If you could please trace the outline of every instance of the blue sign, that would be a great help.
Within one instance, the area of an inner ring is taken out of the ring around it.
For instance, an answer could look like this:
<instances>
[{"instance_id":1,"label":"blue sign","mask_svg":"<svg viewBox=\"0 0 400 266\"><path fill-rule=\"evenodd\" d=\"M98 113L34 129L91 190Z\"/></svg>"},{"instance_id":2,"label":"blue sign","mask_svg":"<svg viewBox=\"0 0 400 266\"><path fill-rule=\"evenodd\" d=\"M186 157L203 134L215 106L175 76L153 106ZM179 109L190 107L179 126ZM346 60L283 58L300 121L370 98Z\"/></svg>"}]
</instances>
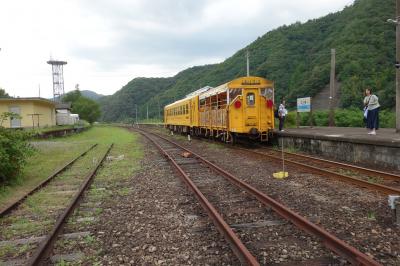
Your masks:
<instances>
[{"instance_id":1,"label":"blue sign","mask_svg":"<svg viewBox=\"0 0 400 266\"><path fill-rule=\"evenodd\" d=\"M297 101L297 112L310 112L311 110L311 97L306 97L304 98L298 98Z\"/></svg>"}]
</instances>

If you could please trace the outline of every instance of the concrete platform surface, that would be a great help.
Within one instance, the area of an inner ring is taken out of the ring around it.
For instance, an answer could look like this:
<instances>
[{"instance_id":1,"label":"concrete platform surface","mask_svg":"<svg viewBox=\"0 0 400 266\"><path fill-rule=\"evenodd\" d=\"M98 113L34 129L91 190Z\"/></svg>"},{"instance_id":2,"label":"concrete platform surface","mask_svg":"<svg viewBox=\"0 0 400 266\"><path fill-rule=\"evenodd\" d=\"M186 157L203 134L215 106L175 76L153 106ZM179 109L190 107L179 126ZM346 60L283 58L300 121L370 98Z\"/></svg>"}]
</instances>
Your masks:
<instances>
[{"instance_id":1,"label":"concrete platform surface","mask_svg":"<svg viewBox=\"0 0 400 266\"><path fill-rule=\"evenodd\" d=\"M276 130L274 132L276 135L284 137L294 137L314 139L356 143L374 145L378 146L399 147L400 149L400 133L396 133L394 129L389 129L385 128L377 130L377 135L367 135L368 132L366 128L333 127L302 127L300 128L285 128L283 132Z\"/></svg>"}]
</instances>

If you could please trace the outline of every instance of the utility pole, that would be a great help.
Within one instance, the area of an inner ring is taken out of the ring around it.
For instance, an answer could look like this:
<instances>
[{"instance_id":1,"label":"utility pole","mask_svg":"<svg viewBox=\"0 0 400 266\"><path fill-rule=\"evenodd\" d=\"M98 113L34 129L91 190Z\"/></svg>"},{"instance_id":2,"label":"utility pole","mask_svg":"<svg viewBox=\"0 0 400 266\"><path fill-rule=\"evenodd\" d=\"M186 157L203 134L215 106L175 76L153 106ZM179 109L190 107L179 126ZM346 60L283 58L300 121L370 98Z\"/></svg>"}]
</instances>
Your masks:
<instances>
[{"instance_id":1,"label":"utility pole","mask_svg":"<svg viewBox=\"0 0 400 266\"><path fill-rule=\"evenodd\" d=\"M158 98L158 119L161 120L161 110L160 105L160 101Z\"/></svg>"},{"instance_id":2,"label":"utility pole","mask_svg":"<svg viewBox=\"0 0 400 266\"><path fill-rule=\"evenodd\" d=\"M400 0L396 0L396 18L394 19L388 19L387 22L396 24L396 61L395 65L396 69L396 83L395 81L396 87L396 132L400 134L400 24Z\"/></svg>"},{"instance_id":3,"label":"utility pole","mask_svg":"<svg viewBox=\"0 0 400 266\"><path fill-rule=\"evenodd\" d=\"M149 117L148 104L146 106L147 110L146 111L146 118L148 122Z\"/></svg>"},{"instance_id":4,"label":"utility pole","mask_svg":"<svg viewBox=\"0 0 400 266\"><path fill-rule=\"evenodd\" d=\"M249 71L249 52L250 51L246 50L246 55L247 69L247 77L249 77L250 76Z\"/></svg>"},{"instance_id":5,"label":"utility pole","mask_svg":"<svg viewBox=\"0 0 400 266\"><path fill-rule=\"evenodd\" d=\"M334 119L334 114L335 94L335 56L336 52L335 49L331 49L331 64L330 83L330 88L329 107L330 111L329 112L329 125L330 127L335 126Z\"/></svg>"},{"instance_id":6,"label":"utility pole","mask_svg":"<svg viewBox=\"0 0 400 266\"><path fill-rule=\"evenodd\" d=\"M138 119L137 108L137 104L135 104L135 121L137 125L138 123Z\"/></svg>"},{"instance_id":7,"label":"utility pole","mask_svg":"<svg viewBox=\"0 0 400 266\"><path fill-rule=\"evenodd\" d=\"M396 132L400 134L400 69L396 67ZM399 64L400 60L400 27L399 23L400 13L400 0L396 0L396 52L396 64Z\"/></svg>"}]
</instances>

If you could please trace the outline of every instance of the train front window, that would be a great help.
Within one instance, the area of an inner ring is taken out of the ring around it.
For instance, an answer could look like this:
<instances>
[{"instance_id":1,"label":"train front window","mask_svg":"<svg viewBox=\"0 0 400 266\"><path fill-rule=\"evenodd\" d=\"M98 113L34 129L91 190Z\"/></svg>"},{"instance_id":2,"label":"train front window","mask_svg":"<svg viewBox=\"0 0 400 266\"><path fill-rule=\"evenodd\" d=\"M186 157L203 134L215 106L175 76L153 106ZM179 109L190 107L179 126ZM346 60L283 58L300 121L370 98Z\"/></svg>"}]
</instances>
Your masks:
<instances>
[{"instance_id":1,"label":"train front window","mask_svg":"<svg viewBox=\"0 0 400 266\"><path fill-rule=\"evenodd\" d=\"M240 88L234 88L236 89L231 89L229 90L229 94L230 104L237 96L242 95L242 89Z\"/></svg>"},{"instance_id":2,"label":"train front window","mask_svg":"<svg viewBox=\"0 0 400 266\"><path fill-rule=\"evenodd\" d=\"M266 98L266 99L270 99L272 100L274 96L273 92L273 88L269 88L271 87L267 88L262 88L260 92L260 94Z\"/></svg>"},{"instance_id":3,"label":"train front window","mask_svg":"<svg viewBox=\"0 0 400 266\"><path fill-rule=\"evenodd\" d=\"M255 94L253 93L247 93L246 100L247 105L249 106L253 106L255 103Z\"/></svg>"}]
</instances>

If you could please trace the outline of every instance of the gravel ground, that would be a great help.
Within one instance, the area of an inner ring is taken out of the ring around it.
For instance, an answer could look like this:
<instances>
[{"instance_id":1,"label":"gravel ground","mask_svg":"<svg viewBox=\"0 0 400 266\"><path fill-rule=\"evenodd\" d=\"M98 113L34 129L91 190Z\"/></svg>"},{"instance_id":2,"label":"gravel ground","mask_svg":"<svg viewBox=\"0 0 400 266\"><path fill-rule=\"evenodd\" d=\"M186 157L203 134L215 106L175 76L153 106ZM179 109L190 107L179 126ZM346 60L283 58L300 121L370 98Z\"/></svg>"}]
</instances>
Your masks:
<instances>
[{"instance_id":1,"label":"gravel ground","mask_svg":"<svg viewBox=\"0 0 400 266\"><path fill-rule=\"evenodd\" d=\"M183 184L178 175L174 172L165 158L161 156L154 146L143 138L141 142L144 148L144 158L140 164L140 170L133 176L127 179L111 182L97 180L94 186L102 187L110 197L103 197L102 201L88 200L80 209L95 206L103 211L96 218L95 222L84 224L70 224L66 232L79 232L91 231L93 242L83 240L77 243L64 243L56 249L56 253L73 253L79 250L85 254L85 258L81 259L77 264L120 265L239 265L238 261L225 241L215 228L196 200Z\"/></svg>"},{"instance_id":2,"label":"gravel ground","mask_svg":"<svg viewBox=\"0 0 400 266\"><path fill-rule=\"evenodd\" d=\"M392 215L387 205L387 198L378 194L327 178L301 172L288 166L290 177L283 180L274 179L271 174L280 170L280 165L242 151L232 149L225 146L194 140L189 144L183 137L175 136L175 140L187 146L194 151L206 157L247 182L314 222L320 225L343 240L373 257L384 265L400 265L400 229L392 223Z\"/></svg>"}]
</instances>

